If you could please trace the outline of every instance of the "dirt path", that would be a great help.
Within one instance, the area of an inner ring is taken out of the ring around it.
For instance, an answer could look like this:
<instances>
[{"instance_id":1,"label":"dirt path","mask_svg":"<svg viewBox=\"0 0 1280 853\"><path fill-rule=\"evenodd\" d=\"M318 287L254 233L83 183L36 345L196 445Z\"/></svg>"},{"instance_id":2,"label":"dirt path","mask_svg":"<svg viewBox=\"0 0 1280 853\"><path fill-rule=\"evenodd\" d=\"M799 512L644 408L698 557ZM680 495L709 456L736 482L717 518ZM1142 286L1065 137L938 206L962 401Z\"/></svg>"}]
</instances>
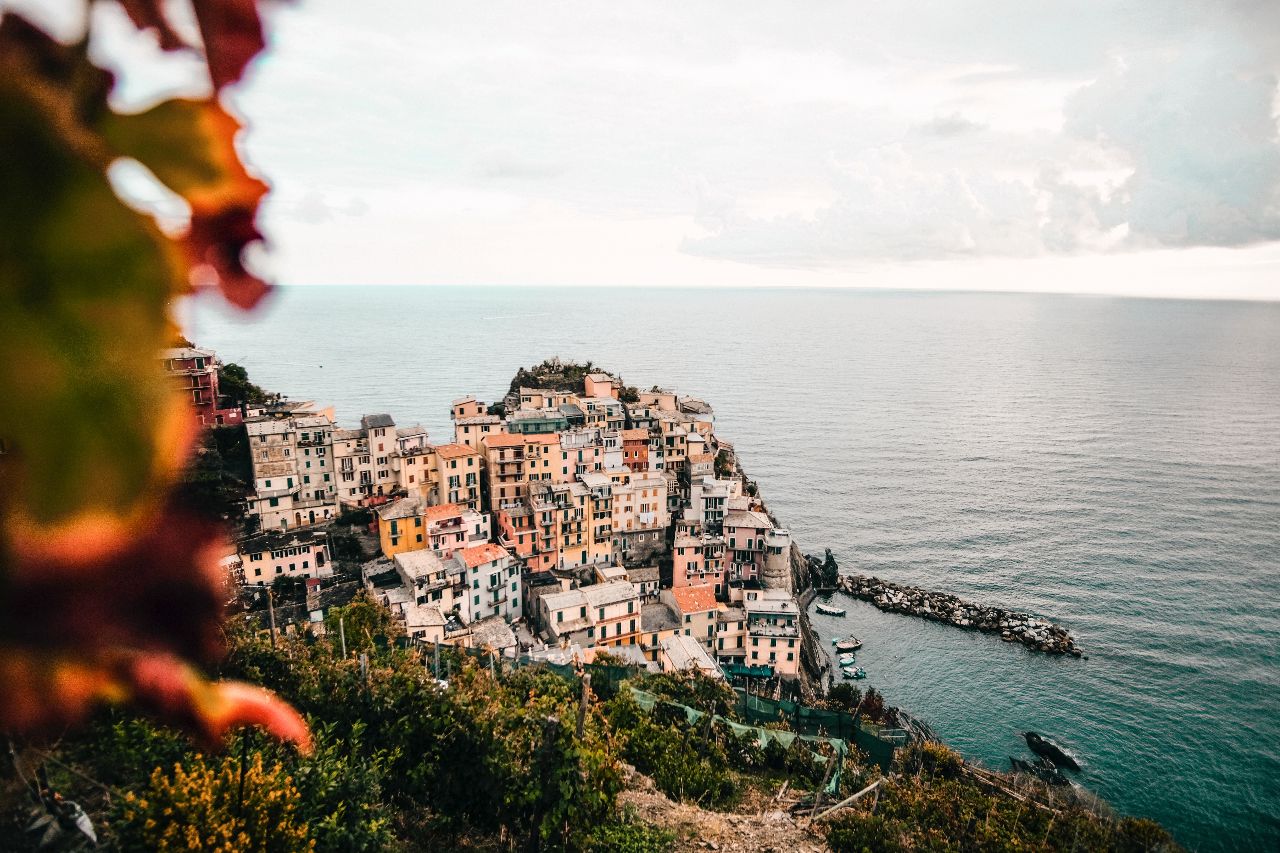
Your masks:
<instances>
[{"instance_id":1,"label":"dirt path","mask_svg":"<svg viewBox=\"0 0 1280 853\"><path fill-rule=\"evenodd\" d=\"M639 820L676 833L675 851L722 851L726 853L816 853L829 849L822 838L797 825L795 819L776 804L770 802L764 810L745 813L724 813L705 810L693 805L673 802L656 789L651 779L633 772L627 782L627 788L619 795L619 806L632 811Z\"/></svg>"}]
</instances>

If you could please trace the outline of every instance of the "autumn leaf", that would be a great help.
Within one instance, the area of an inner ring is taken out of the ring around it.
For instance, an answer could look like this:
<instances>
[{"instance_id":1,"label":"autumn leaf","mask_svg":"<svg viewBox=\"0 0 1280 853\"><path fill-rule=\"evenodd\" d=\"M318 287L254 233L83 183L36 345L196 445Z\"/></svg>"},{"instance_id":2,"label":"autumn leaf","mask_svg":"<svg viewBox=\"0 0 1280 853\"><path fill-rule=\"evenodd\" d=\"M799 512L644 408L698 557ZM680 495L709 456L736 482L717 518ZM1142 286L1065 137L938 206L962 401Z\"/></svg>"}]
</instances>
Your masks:
<instances>
[{"instance_id":1,"label":"autumn leaf","mask_svg":"<svg viewBox=\"0 0 1280 853\"><path fill-rule=\"evenodd\" d=\"M307 724L291 706L264 688L238 682L211 682L174 656L116 650L92 656L36 653L0 645L0 680L5 686L4 702L0 702L0 731L29 735L56 735L68 726L82 723L99 704L132 705L162 720L189 730L206 749L221 749L228 734L243 725L259 726L278 739L294 743L304 754L312 750L312 741Z\"/></svg>"},{"instance_id":2,"label":"autumn leaf","mask_svg":"<svg viewBox=\"0 0 1280 853\"><path fill-rule=\"evenodd\" d=\"M183 242L188 262L194 267L208 266L228 300L245 309L254 306L268 290L266 283L246 270L242 256L247 245L263 238L254 222L259 204L268 189L264 182L248 174L233 145L241 125L215 101L171 100L136 115L109 115L102 130L113 151L143 163L163 183L186 200L191 208L191 226ZM175 147L173 140L185 140L185 146Z\"/></svg>"},{"instance_id":3,"label":"autumn leaf","mask_svg":"<svg viewBox=\"0 0 1280 853\"><path fill-rule=\"evenodd\" d=\"M187 728L212 745L230 727L251 723L305 745L307 728L289 706L257 687L209 682L187 661L214 662L222 651L220 628L225 591L216 561L223 551L219 526L180 511L168 498L175 475L191 449L196 424L187 404L161 368L159 357L174 330L168 311L172 298L189 290L192 276L215 277L235 303L253 305L267 286L245 270L241 253L260 236L253 219L267 186L247 172L234 149L239 125L216 101L169 101L137 115L116 115L107 104L113 77L87 60L87 41L64 46L20 17L8 12L0 20L0 307L0 513L0 728L10 733L49 731L80 721L99 702L130 703ZM232 81L262 44L254 3L236 2L196 5L216 86ZM106 174L110 165L124 156L135 159L191 204L189 233L173 240L116 196ZM157 30L167 47L177 40L157 3L126 3L134 22Z\"/></svg>"},{"instance_id":4,"label":"autumn leaf","mask_svg":"<svg viewBox=\"0 0 1280 853\"><path fill-rule=\"evenodd\" d=\"M191 0L200 32L212 83L216 90L239 81L247 65L265 46L264 38L256 0ZM157 32L162 49L173 50L193 47L178 35L164 11L165 0L119 0L137 28Z\"/></svg>"}]
</instances>

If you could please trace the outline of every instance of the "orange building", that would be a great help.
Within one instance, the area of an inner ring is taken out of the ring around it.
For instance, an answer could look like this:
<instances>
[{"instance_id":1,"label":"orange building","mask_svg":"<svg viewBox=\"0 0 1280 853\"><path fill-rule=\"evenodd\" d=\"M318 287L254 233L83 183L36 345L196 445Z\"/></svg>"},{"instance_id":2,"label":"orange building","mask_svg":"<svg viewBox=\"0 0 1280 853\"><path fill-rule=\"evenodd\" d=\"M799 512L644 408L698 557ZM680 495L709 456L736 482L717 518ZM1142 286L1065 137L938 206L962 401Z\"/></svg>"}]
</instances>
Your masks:
<instances>
[{"instance_id":1,"label":"orange building","mask_svg":"<svg viewBox=\"0 0 1280 853\"><path fill-rule=\"evenodd\" d=\"M649 431L644 429L626 429L621 431L623 450L623 464L633 472L645 471L649 469L649 446L650 438Z\"/></svg>"},{"instance_id":2,"label":"orange building","mask_svg":"<svg viewBox=\"0 0 1280 853\"><path fill-rule=\"evenodd\" d=\"M437 504L459 503L474 511L482 510L481 492L482 458L480 451L463 444L443 444L433 448L434 475L432 486L432 502Z\"/></svg>"}]
</instances>

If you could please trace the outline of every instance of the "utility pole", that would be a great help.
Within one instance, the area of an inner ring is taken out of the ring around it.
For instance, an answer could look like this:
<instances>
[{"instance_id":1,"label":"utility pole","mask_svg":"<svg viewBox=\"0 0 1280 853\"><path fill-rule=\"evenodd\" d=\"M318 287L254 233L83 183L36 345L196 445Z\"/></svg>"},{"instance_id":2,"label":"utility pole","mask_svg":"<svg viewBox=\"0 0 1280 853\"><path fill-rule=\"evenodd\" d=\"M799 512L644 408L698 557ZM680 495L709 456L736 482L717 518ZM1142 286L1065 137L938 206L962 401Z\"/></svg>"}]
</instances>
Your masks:
<instances>
[{"instance_id":1,"label":"utility pole","mask_svg":"<svg viewBox=\"0 0 1280 853\"><path fill-rule=\"evenodd\" d=\"M340 615L339 620L340 634L341 654L343 659L347 658L347 653L345 635L344 617Z\"/></svg>"},{"instance_id":2,"label":"utility pole","mask_svg":"<svg viewBox=\"0 0 1280 853\"><path fill-rule=\"evenodd\" d=\"M267 589L269 616L271 641L274 649L277 645L277 630L273 600L273 589L269 587Z\"/></svg>"}]
</instances>

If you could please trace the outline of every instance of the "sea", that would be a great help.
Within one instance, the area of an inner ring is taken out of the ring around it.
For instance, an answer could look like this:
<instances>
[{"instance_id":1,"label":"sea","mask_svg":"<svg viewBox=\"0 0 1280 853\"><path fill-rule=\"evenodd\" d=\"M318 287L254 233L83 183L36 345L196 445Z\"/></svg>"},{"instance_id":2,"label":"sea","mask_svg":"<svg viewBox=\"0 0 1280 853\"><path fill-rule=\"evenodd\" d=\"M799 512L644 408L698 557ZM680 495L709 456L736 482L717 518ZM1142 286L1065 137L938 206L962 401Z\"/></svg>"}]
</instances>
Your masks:
<instances>
[{"instance_id":1,"label":"sea","mask_svg":"<svg viewBox=\"0 0 1280 853\"><path fill-rule=\"evenodd\" d=\"M593 362L636 386L670 386L714 405L717 433L732 443L772 510L807 553L831 549L843 569L1049 617L1072 630L1088 659L1049 657L992 637L893 614L841 597L847 617L813 619L822 638L856 635L868 685L927 722L966 757L1003 770L1010 756L1030 757L1019 733L1035 729L1068 748L1084 766L1077 780L1125 814L1155 818L1190 850L1280 850L1280 304L1005 294L824 289L389 287L282 287L266 307L246 316L203 299L183 308L188 336L242 366L265 388L334 405L340 423L353 426L364 413L388 412L402 425L421 423L441 442L450 436L449 402L468 393L490 402L502 398L516 369L553 357Z\"/></svg>"}]
</instances>

